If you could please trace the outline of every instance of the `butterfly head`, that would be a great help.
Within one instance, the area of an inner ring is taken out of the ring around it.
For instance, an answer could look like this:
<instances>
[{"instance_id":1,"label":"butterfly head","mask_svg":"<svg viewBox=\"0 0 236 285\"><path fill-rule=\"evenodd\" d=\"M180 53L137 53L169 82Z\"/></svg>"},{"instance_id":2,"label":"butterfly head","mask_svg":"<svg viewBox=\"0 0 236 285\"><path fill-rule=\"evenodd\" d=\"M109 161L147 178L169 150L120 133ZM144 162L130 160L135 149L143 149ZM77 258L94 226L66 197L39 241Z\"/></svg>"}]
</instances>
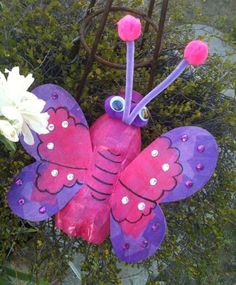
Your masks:
<instances>
[{"instance_id":1,"label":"butterfly head","mask_svg":"<svg viewBox=\"0 0 236 285\"><path fill-rule=\"evenodd\" d=\"M130 15L127 15L118 22L118 33L121 40L126 42L127 50L126 75L126 83L125 92L124 92L118 96L112 96L107 99L105 103L105 110L110 117L122 120L126 124L138 127L144 127L148 124L149 114L147 107L147 104L155 98L173 82L185 69L189 65L197 66L202 64L206 61L208 54L208 48L207 44L199 40L191 41L186 47L184 51L184 58L168 77L147 94L144 98L137 92L133 90L134 57L134 43L136 39L138 39L141 34L141 24L140 20Z\"/></svg>"},{"instance_id":2,"label":"butterfly head","mask_svg":"<svg viewBox=\"0 0 236 285\"><path fill-rule=\"evenodd\" d=\"M125 107L125 93L126 92L122 91L117 95L108 97L105 102L105 110L108 115L113 118L122 120L123 118ZM139 112L134 120L131 125L137 127L144 127L148 124L149 118L149 112L147 107L143 107ZM138 92L133 90L132 94L131 107L131 111L133 110L142 99L144 97Z\"/></svg>"}]
</instances>

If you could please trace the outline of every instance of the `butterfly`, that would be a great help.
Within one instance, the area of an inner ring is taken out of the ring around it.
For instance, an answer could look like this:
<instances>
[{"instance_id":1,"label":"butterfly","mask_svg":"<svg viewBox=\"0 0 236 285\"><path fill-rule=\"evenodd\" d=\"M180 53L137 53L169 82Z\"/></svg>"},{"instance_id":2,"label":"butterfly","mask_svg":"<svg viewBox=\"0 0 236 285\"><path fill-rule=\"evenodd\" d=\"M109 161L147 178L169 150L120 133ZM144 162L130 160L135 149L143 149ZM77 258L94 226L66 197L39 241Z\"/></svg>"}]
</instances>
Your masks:
<instances>
[{"instance_id":1,"label":"butterfly","mask_svg":"<svg viewBox=\"0 0 236 285\"><path fill-rule=\"evenodd\" d=\"M105 113L89 128L84 115L76 100L65 90L59 86L52 84L47 84L36 87L32 92L39 98L46 102L44 110L50 115L48 127L49 133L41 135L34 133L35 145L28 145L21 141L22 145L29 154L35 158L35 162L25 167L15 178L7 195L10 207L15 214L24 219L32 221L43 221L55 215L56 226L70 236L75 237L81 237L91 243L100 244L110 235L113 248L116 255L122 260L128 262L139 262L154 254L164 239L167 227L165 217L159 204L182 200L193 194L204 186L212 175L216 166L218 154L218 148L215 139L208 131L196 126L185 126L176 128L162 135L141 151L141 135L140 128L147 125L149 117L146 105L171 83L182 72L199 50L200 41L193 41L187 47L191 46L191 57L188 56L188 50L185 50L185 57L173 72L167 78L144 97L134 90L132 85L134 49L133 41L127 41L127 76L125 92L121 92L117 95L108 97L105 103Z\"/></svg>"}]
</instances>

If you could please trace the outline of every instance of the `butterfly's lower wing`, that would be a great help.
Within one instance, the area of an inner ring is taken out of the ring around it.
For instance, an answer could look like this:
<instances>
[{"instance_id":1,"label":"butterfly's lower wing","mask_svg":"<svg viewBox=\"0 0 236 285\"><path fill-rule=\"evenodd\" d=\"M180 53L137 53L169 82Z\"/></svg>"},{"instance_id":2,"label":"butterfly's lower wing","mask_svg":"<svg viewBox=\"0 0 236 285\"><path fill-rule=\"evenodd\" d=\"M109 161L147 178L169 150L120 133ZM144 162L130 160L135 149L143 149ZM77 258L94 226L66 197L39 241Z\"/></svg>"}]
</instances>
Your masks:
<instances>
[{"instance_id":1,"label":"butterfly's lower wing","mask_svg":"<svg viewBox=\"0 0 236 285\"><path fill-rule=\"evenodd\" d=\"M143 234L151 226L153 217L155 217L155 209L157 209L157 203L179 200L191 195L202 188L210 178L215 168L218 154L217 145L212 135L204 129L197 127L181 127L168 132L157 139L141 152L137 158L131 162L121 174L115 190L111 198L111 213L113 217L111 227L111 239L116 253L120 256L117 246L114 240L114 234L119 226L120 230L120 235L123 235L124 241L132 238L137 241L144 238ZM140 259L134 261L141 261L154 253L155 249L152 246L152 250L142 249L141 246L132 249L139 252ZM153 245L151 241L154 235L158 235L158 232L151 232L145 243ZM126 256L124 260L132 262L132 258ZM162 231L160 231L160 236L163 236ZM164 225L164 222L159 223Z\"/></svg>"},{"instance_id":2,"label":"butterfly's lower wing","mask_svg":"<svg viewBox=\"0 0 236 285\"><path fill-rule=\"evenodd\" d=\"M166 223L164 215L159 205L156 205L152 212L149 216L142 216L141 220L140 220L135 223L129 223L128 221L124 221L121 223L118 222L112 214L111 217L111 224L110 233L112 241L113 248L117 256L122 260L130 263L137 262L141 261L154 254L161 244L165 236L166 230Z\"/></svg>"},{"instance_id":3,"label":"butterfly's lower wing","mask_svg":"<svg viewBox=\"0 0 236 285\"><path fill-rule=\"evenodd\" d=\"M34 94L47 102L44 110L50 115L48 128L49 134L39 135L33 132L35 143L31 146L26 144L21 140L22 144L28 153L32 155L36 160L36 162L24 168L18 176L21 186L14 181L8 194L8 198L9 204L14 213L25 219L36 221L43 220L53 215L65 206L80 189L85 177L85 176L92 152L89 130L83 114L79 106L70 94L60 87L52 84L48 84L37 87L33 90Z\"/></svg>"},{"instance_id":4,"label":"butterfly's lower wing","mask_svg":"<svg viewBox=\"0 0 236 285\"><path fill-rule=\"evenodd\" d=\"M24 219L32 221L40 221L48 219L56 213L65 206L68 202L80 189L82 185L79 180L73 181L66 181L66 184L59 190L55 193L56 187L52 187L53 181L47 182L43 178L51 166L49 163L36 162L22 169L22 171L15 178L10 190L7 195L10 207L15 214ZM61 173L63 170L61 167L60 169Z\"/></svg>"}]
</instances>

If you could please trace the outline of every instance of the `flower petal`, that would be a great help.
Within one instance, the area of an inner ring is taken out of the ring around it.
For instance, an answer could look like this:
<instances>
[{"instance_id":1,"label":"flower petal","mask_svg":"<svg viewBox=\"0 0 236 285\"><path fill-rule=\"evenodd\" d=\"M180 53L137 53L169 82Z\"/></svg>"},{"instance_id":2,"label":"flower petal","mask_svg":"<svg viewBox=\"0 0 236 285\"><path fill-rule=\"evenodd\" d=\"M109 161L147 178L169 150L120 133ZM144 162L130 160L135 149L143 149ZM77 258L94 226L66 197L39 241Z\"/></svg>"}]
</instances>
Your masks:
<instances>
[{"instance_id":1,"label":"flower petal","mask_svg":"<svg viewBox=\"0 0 236 285\"><path fill-rule=\"evenodd\" d=\"M25 121L32 130L39 134L45 134L49 133L48 128L47 130L49 116L48 113L41 113L37 114L25 113L24 115L24 119Z\"/></svg>"},{"instance_id":2,"label":"flower petal","mask_svg":"<svg viewBox=\"0 0 236 285\"><path fill-rule=\"evenodd\" d=\"M17 121L22 124L23 123L23 119L21 114L17 108L13 106L3 106L2 108L0 107L2 115L6 117L8 120L13 121Z\"/></svg>"},{"instance_id":3,"label":"flower petal","mask_svg":"<svg viewBox=\"0 0 236 285\"><path fill-rule=\"evenodd\" d=\"M24 75L20 75L19 71L19 67L17 66L18 67L13 67L11 71L10 71L6 69L5 72L6 73L8 73L8 77L7 80L8 84L10 84L14 86L15 83L15 85L17 84L21 89L26 91L32 84L34 80L34 79L32 75L33 74L29 74L25 77Z\"/></svg>"},{"instance_id":4,"label":"flower petal","mask_svg":"<svg viewBox=\"0 0 236 285\"><path fill-rule=\"evenodd\" d=\"M25 143L29 145L33 145L34 143L34 138L31 132L29 127L28 127L26 123L24 123L22 127L22 132Z\"/></svg>"},{"instance_id":5,"label":"flower petal","mask_svg":"<svg viewBox=\"0 0 236 285\"><path fill-rule=\"evenodd\" d=\"M10 98L13 103L18 104L21 100L24 94L32 83L33 83L34 79L31 74L27 75L27 77L20 75L19 71L19 67L13 67L11 71L7 70L5 70L6 74L7 72L8 74L6 85L7 96Z\"/></svg>"},{"instance_id":6,"label":"flower petal","mask_svg":"<svg viewBox=\"0 0 236 285\"><path fill-rule=\"evenodd\" d=\"M19 109L25 112L32 113L39 113L43 110L46 103L44 100L39 99L35 96L37 98L32 97L32 98L29 97L24 99L20 104ZM32 94L34 96L32 93L28 92L26 92Z\"/></svg>"},{"instance_id":7,"label":"flower petal","mask_svg":"<svg viewBox=\"0 0 236 285\"><path fill-rule=\"evenodd\" d=\"M17 133L17 132L13 126L6 120L0 120L0 133L2 133L4 137L11 141L15 142L19 141L19 139Z\"/></svg>"}]
</instances>

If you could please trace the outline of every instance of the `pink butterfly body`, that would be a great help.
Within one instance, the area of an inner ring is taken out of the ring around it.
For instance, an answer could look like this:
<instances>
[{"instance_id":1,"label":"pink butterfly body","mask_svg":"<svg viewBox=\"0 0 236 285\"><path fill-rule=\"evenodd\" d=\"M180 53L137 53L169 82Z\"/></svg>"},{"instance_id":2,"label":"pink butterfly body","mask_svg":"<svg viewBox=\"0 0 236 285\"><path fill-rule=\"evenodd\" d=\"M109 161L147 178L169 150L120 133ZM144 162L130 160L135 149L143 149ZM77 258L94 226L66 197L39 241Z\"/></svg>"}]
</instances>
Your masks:
<instances>
[{"instance_id":1,"label":"pink butterfly body","mask_svg":"<svg viewBox=\"0 0 236 285\"><path fill-rule=\"evenodd\" d=\"M87 154L90 160L86 176L84 181L84 185L71 201L56 215L56 225L70 236L80 236L89 242L100 244L109 236L110 218L110 208L109 201L122 170L137 156L140 151L141 145L140 129L130 126L124 124L120 121L112 119L107 115L102 115L94 124L90 129L91 139L93 143L93 150L91 155Z\"/></svg>"}]
</instances>

